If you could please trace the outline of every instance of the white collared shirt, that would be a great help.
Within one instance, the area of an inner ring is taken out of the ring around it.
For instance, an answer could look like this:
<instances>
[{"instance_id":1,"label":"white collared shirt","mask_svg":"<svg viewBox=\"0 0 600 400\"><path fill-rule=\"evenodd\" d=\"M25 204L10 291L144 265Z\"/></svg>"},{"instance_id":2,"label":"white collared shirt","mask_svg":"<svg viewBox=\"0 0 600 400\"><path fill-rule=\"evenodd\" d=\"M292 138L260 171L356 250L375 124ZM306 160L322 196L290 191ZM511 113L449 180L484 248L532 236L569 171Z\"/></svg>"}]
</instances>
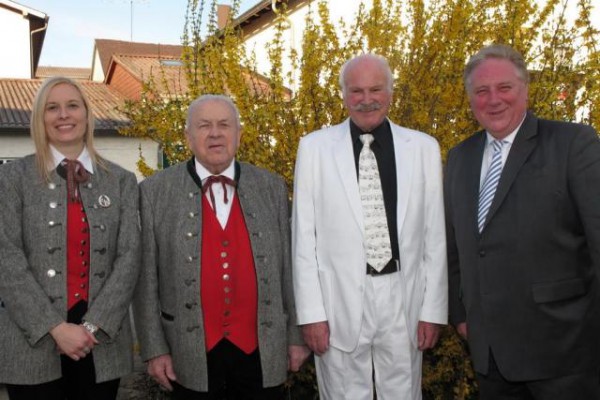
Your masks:
<instances>
[{"instance_id":1,"label":"white collared shirt","mask_svg":"<svg viewBox=\"0 0 600 400\"><path fill-rule=\"evenodd\" d=\"M218 209L215 210L217 218L222 228L225 229L230 214L233 201L235 194L235 188L229 185L225 185L227 192L228 203L224 202L223 184L212 184L212 190L214 195L216 207ZM195 166L196 172L204 185L207 178L212 175L206 168L195 159ZM234 180L235 178L235 160L233 160L229 166L220 174ZM209 191L207 189L205 195L211 207L213 206L211 200Z\"/></svg>"},{"instance_id":2,"label":"white collared shirt","mask_svg":"<svg viewBox=\"0 0 600 400\"><path fill-rule=\"evenodd\" d=\"M86 146L84 147L77 159L91 175L94 173L92 161ZM61 162L66 158L61 152L52 145L49 145L53 159L53 168L51 169L56 169Z\"/></svg>"},{"instance_id":3,"label":"white collared shirt","mask_svg":"<svg viewBox=\"0 0 600 400\"><path fill-rule=\"evenodd\" d=\"M490 166L492 159L493 153L492 146L492 142L497 139L488 132L486 132L486 144L484 150L480 178L480 190L482 186ZM520 128L525 118L520 123L517 128L503 139L502 138L503 146L501 147L502 155L502 167L504 167L516 135Z\"/></svg>"}]
</instances>

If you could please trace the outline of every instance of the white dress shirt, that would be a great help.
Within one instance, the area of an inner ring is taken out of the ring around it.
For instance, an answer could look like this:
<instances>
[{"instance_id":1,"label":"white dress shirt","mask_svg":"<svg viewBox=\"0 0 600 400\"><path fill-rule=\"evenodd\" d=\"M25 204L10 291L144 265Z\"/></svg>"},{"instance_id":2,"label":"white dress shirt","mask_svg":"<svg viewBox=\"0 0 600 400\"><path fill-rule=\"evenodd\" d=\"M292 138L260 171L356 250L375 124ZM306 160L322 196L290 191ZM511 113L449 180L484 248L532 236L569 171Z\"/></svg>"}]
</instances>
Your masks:
<instances>
[{"instance_id":1,"label":"white dress shirt","mask_svg":"<svg viewBox=\"0 0 600 400\"><path fill-rule=\"evenodd\" d=\"M224 202L223 184L212 184L212 190L214 195L216 208L215 212L218 220L222 228L225 229L230 213L235 193L235 188L227 184L225 185L227 192L228 203ZM195 159L195 164L196 172L204 185L207 178L212 175L206 168ZM220 174L229 178L235 181L235 160L233 160L229 166ZM213 207L210 197L209 191L206 191L205 196L206 196L211 207Z\"/></svg>"}]
</instances>

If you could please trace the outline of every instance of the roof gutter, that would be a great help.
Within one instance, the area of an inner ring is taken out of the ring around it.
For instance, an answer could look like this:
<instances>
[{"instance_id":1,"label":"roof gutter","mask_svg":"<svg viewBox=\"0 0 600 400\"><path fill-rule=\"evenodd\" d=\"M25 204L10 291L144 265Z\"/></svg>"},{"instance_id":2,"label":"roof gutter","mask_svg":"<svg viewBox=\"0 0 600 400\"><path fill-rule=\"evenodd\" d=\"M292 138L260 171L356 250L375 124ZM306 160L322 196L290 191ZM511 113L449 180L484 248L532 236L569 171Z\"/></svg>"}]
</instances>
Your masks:
<instances>
[{"instance_id":1,"label":"roof gutter","mask_svg":"<svg viewBox=\"0 0 600 400\"><path fill-rule=\"evenodd\" d=\"M41 32L47 30L48 25L48 21L46 19L44 22L44 26L40 28L30 31L30 57L31 75L31 79L35 79L35 72L34 51L34 42L33 38L34 34L40 33Z\"/></svg>"}]
</instances>

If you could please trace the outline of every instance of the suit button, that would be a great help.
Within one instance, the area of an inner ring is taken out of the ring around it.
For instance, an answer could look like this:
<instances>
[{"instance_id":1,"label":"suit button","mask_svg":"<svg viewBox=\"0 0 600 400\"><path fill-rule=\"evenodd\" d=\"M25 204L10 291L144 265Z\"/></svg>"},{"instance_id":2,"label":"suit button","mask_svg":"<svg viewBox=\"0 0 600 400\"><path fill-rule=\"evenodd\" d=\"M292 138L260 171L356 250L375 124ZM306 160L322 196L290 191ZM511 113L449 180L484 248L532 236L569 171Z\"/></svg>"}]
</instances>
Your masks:
<instances>
[{"instance_id":1,"label":"suit button","mask_svg":"<svg viewBox=\"0 0 600 400\"><path fill-rule=\"evenodd\" d=\"M57 185L55 183L51 182L48 184L48 188L51 190L52 190L56 189Z\"/></svg>"},{"instance_id":2,"label":"suit button","mask_svg":"<svg viewBox=\"0 0 600 400\"><path fill-rule=\"evenodd\" d=\"M480 250L479 252L479 256L482 257L482 258L486 256L486 252L484 250Z\"/></svg>"},{"instance_id":3,"label":"suit button","mask_svg":"<svg viewBox=\"0 0 600 400\"><path fill-rule=\"evenodd\" d=\"M50 208L53 209L57 208L57 202L50 202L49 205Z\"/></svg>"},{"instance_id":4,"label":"suit button","mask_svg":"<svg viewBox=\"0 0 600 400\"><path fill-rule=\"evenodd\" d=\"M56 270L52 269L49 269L47 272L47 276L50 278L52 278L56 276Z\"/></svg>"},{"instance_id":5,"label":"suit button","mask_svg":"<svg viewBox=\"0 0 600 400\"><path fill-rule=\"evenodd\" d=\"M229 264L230 263L226 262L222 264L222 267L225 269L229 268Z\"/></svg>"}]
</instances>

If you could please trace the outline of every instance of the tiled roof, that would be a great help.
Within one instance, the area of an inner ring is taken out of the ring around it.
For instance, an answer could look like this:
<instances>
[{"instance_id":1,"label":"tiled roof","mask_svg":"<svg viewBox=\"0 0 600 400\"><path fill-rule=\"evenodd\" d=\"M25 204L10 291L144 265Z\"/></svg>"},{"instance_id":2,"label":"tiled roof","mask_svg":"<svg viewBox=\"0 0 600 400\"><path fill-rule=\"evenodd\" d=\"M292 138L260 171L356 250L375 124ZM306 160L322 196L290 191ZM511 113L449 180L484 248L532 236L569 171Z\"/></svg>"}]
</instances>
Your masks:
<instances>
[{"instance_id":1,"label":"tiled roof","mask_svg":"<svg viewBox=\"0 0 600 400\"><path fill-rule=\"evenodd\" d=\"M90 80L91 74L91 68L84 68L64 67L42 66L38 66L36 73L36 78L42 79L54 76L63 76L79 80Z\"/></svg>"},{"instance_id":2,"label":"tiled roof","mask_svg":"<svg viewBox=\"0 0 600 400\"><path fill-rule=\"evenodd\" d=\"M187 92L188 87L183 64L178 62L180 58L172 57L163 57L159 58L155 56L117 55L113 55L113 62L119 64L135 77L141 82L149 81L151 77L157 86L158 91L164 95L173 94L179 94ZM106 82L110 82L110 77L108 77Z\"/></svg>"},{"instance_id":3,"label":"tiled roof","mask_svg":"<svg viewBox=\"0 0 600 400\"><path fill-rule=\"evenodd\" d=\"M32 103L36 93L43 80L37 79L33 80L23 79L0 79L0 128L29 128ZM116 109L124 104L124 98L104 84L86 81L80 83L91 102L95 118L97 130L114 130L130 122L125 115Z\"/></svg>"},{"instance_id":4,"label":"tiled roof","mask_svg":"<svg viewBox=\"0 0 600 400\"><path fill-rule=\"evenodd\" d=\"M145 56L157 56L169 58L180 58L184 46L178 45L171 45L151 43L143 43L104 39L95 39L95 49L98 53L101 61L101 65L105 75L108 73L108 69L110 65L111 57L116 54L138 55Z\"/></svg>"}]
</instances>

